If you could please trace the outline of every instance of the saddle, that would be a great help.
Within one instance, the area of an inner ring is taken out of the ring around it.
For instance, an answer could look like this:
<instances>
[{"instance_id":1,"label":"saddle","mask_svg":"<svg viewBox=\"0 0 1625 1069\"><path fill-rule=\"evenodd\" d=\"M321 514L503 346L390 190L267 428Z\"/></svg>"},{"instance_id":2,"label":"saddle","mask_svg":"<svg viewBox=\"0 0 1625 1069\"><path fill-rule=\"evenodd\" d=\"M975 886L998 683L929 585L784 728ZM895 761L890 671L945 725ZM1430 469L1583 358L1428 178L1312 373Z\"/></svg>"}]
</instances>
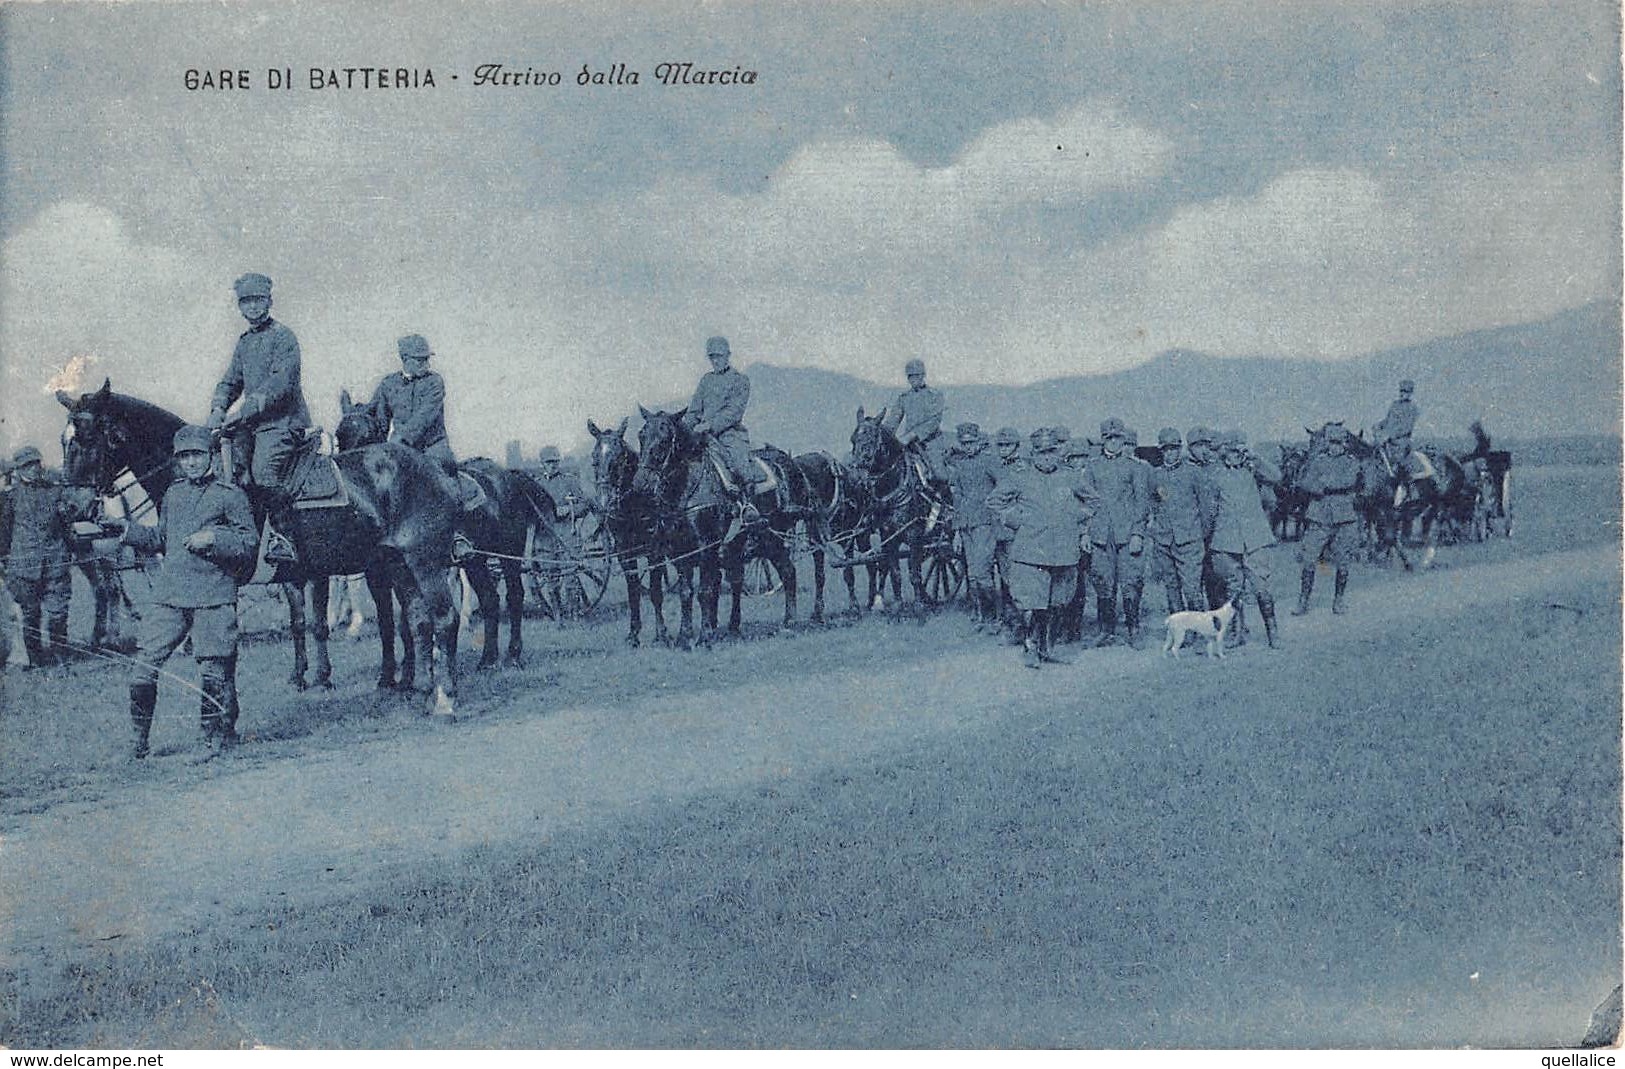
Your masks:
<instances>
[{"instance_id":1,"label":"saddle","mask_svg":"<svg viewBox=\"0 0 1625 1069\"><path fill-rule=\"evenodd\" d=\"M771 495L776 511L788 511L790 504L784 471L789 455L769 444L752 451L751 457L767 485L762 490L748 494L735 480L719 448L713 443L707 443L705 457L717 474L725 492L729 497L742 502L748 497L759 498Z\"/></svg>"},{"instance_id":2,"label":"saddle","mask_svg":"<svg viewBox=\"0 0 1625 1069\"><path fill-rule=\"evenodd\" d=\"M286 484L295 509L316 509L348 506L351 500L348 487L334 459L319 451L323 430L314 427L306 429L293 457Z\"/></svg>"},{"instance_id":3,"label":"saddle","mask_svg":"<svg viewBox=\"0 0 1625 1069\"><path fill-rule=\"evenodd\" d=\"M482 507L489 499L483 485L475 478L467 472L459 470L457 474L457 487L463 511L473 511Z\"/></svg>"}]
</instances>

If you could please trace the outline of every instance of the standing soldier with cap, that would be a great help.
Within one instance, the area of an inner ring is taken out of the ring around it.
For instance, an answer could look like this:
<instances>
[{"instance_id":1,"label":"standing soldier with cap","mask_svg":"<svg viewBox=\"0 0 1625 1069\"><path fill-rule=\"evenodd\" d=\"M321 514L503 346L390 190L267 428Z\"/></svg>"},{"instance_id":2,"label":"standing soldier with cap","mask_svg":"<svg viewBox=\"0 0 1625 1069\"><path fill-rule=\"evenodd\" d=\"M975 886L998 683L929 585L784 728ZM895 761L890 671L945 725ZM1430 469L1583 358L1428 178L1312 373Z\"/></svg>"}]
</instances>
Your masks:
<instances>
[{"instance_id":1,"label":"standing soldier with cap","mask_svg":"<svg viewBox=\"0 0 1625 1069\"><path fill-rule=\"evenodd\" d=\"M402 370L390 374L381 380L369 404L373 417L389 426L389 441L401 443L433 460L449 475L456 478L456 461L449 445L444 419L445 385L442 377L427 366L434 353L423 335L413 334L398 339L397 348Z\"/></svg>"},{"instance_id":2,"label":"standing soldier with cap","mask_svg":"<svg viewBox=\"0 0 1625 1069\"><path fill-rule=\"evenodd\" d=\"M576 474L563 470L561 453L556 446L546 446L540 451L538 480L552 502L554 514L547 518L549 529L555 533L564 552L559 555L570 561L582 560L585 550L578 522L589 514L591 500ZM562 561L545 563L541 572L557 612L559 626L563 626L566 616L580 616L586 609L586 599L576 567Z\"/></svg>"},{"instance_id":3,"label":"standing soldier with cap","mask_svg":"<svg viewBox=\"0 0 1625 1069\"><path fill-rule=\"evenodd\" d=\"M1248 591L1253 592L1263 620L1270 649L1279 648L1279 639L1270 584L1270 567L1263 551L1274 545L1276 540L1261 501L1256 475L1278 482L1280 474L1266 461L1250 454L1241 431L1231 429L1219 438L1222 466L1213 475L1217 509L1211 545L1215 574L1225 585L1226 598L1233 603L1237 615L1226 645L1243 645L1246 640L1242 622L1242 601Z\"/></svg>"},{"instance_id":4,"label":"standing soldier with cap","mask_svg":"<svg viewBox=\"0 0 1625 1069\"><path fill-rule=\"evenodd\" d=\"M1421 411L1412 399L1416 385L1411 379L1404 379L1398 385L1399 397L1391 403L1384 417L1374 428L1374 434L1383 447L1386 456L1394 472L1403 478L1409 471L1413 432Z\"/></svg>"},{"instance_id":5,"label":"standing soldier with cap","mask_svg":"<svg viewBox=\"0 0 1625 1069\"><path fill-rule=\"evenodd\" d=\"M1125 426L1120 419L1110 418L1101 423L1102 456L1089 464L1088 470L1101 501L1090 522L1091 551L1090 578L1095 587L1100 631L1096 646L1107 646L1117 641L1118 595L1121 588L1123 619L1129 643L1138 649L1140 641L1140 605L1146 525L1150 510L1149 468L1126 450Z\"/></svg>"},{"instance_id":6,"label":"standing soldier with cap","mask_svg":"<svg viewBox=\"0 0 1625 1069\"><path fill-rule=\"evenodd\" d=\"M189 635L202 678L201 727L206 741L215 752L235 744L238 707L235 681L238 629L236 606L239 577L252 570L258 543L248 500L241 490L215 478L210 468L212 433L204 427L182 426L172 439L177 477L163 498L157 527L126 525L123 540L139 549L163 552L163 561L152 584L153 602L143 615L129 689L133 737L132 756L138 759L147 756L160 667Z\"/></svg>"},{"instance_id":7,"label":"standing soldier with cap","mask_svg":"<svg viewBox=\"0 0 1625 1069\"><path fill-rule=\"evenodd\" d=\"M290 328L270 317L272 281L264 274L248 273L233 283L239 309L249 328L239 337L225 374L214 390L207 426L231 432L242 459L236 466L246 475L256 507L269 518L273 530L267 545L266 559L272 563L294 563L297 559L292 542L275 528L286 528L293 493L286 484L302 434L311 424L301 385L301 357L299 343ZM227 411L240 396L242 403L236 414L228 418Z\"/></svg>"},{"instance_id":8,"label":"standing soldier with cap","mask_svg":"<svg viewBox=\"0 0 1625 1069\"><path fill-rule=\"evenodd\" d=\"M1191 608L1213 609L1224 601L1224 584L1216 576L1212 563L1211 543L1217 511L1216 488L1213 477L1221 465L1215 453L1215 436L1213 430L1198 424L1188 430L1186 439L1189 461L1196 479L1203 523L1204 554L1201 570L1201 582L1205 603Z\"/></svg>"},{"instance_id":9,"label":"standing soldier with cap","mask_svg":"<svg viewBox=\"0 0 1625 1069\"><path fill-rule=\"evenodd\" d=\"M71 591L69 525L77 512L56 473L44 469L41 450L31 445L19 448L12 458L14 485L9 494L10 529L5 568L7 587L21 611L23 640L31 667L44 668L58 663L66 657L69 604Z\"/></svg>"},{"instance_id":10,"label":"standing soldier with cap","mask_svg":"<svg viewBox=\"0 0 1625 1069\"><path fill-rule=\"evenodd\" d=\"M1084 610L1087 600L1087 579L1090 568L1093 545L1089 531L1086 527L1079 531L1077 584L1071 602L1057 615L1057 640L1061 642L1081 642ZM1087 473L1092 449L1086 437L1066 441L1061 448L1064 466L1075 472Z\"/></svg>"},{"instance_id":11,"label":"standing soldier with cap","mask_svg":"<svg viewBox=\"0 0 1625 1069\"><path fill-rule=\"evenodd\" d=\"M1052 652L1050 615L1072 602L1077 576L1077 544L1082 529L1101 502L1088 472L1078 472L1063 466L1052 432L1043 427L1033 433L1031 462L1018 469L1008 469L987 502L1015 532L1010 549L1011 570L1009 580L1012 599L1025 616L1024 664L1037 669L1042 662L1066 663Z\"/></svg>"},{"instance_id":12,"label":"standing soldier with cap","mask_svg":"<svg viewBox=\"0 0 1625 1069\"><path fill-rule=\"evenodd\" d=\"M1300 565L1300 597L1294 615L1305 615L1309 610L1318 562L1323 558L1335 568L1333 614L1344 613L1344 597L1349 575L1349 562L1358 548L1359 536L1354 501L1361 484L1362 470L1358 460L1347 452L1347 429L1340 423L1326 423L1322 433L1323 450L1311 456L1299 481L1300 487L1311 499L1306 512L1306 529L1298 547L1297 558Z\"/></svg>"},{"instance_id":13,"label":"standing soldier with cap","mask_svg":"<svg viewBox=\"0 0 1625 1069\"><path fill-rule=\"evenodd\" d=\"M948 453L948 469L954 504L953 515L954 528L959 531L967 567L967 592L977 632L996 624L999 617L996 595L994 515L987 504L988 495L995 489L1002 466L977 423L960 423L956 430L957 445Z\"/></svg>"},{"instance_id":14,"label":"standing soldier with cap","mask_svg":"<svg viewBox=\"0 0 1625 1069\"><path fill-rule=\"evenodd\" d=\"M747 519L755 519L758 515L751 497L772 489L774 484L769 480L758 481L759 470L752 459L750 441L742 419L750 394L749 379L730 365L731 351L726 337L714 336L707 340L705 351L713 369L702 376L683 417L683 424L690 432L713 441L744 497L743 507Z\"/></svg>"},{"instance_id":15,"label":"standing soldier with cap","mask_svg":"<svg viewBox=\"0 0 1625 1069\"><path fill-rule=\"evenodd\" d=\"M995 515L994 529L997 584L994 592L998 616L1002 626L1008 615L1008 578L1010 565L1008 551L1014 531ZM1016 427L1003 427L995 434L994 443L998 463L995 469L996 482L1004 480L1028 462L1022 454L1022 434Z\"/></svg>"},{"instance_id":16,"label":"standing soldier with cap","mask_svg":"<svg viewBox=\"0 0 1625 1069\"><path fill-rule=\"evenodd\" d=\"M940 392L926 385L926 371L924 361L916 358L906 362L905 372L909 386L886 411L881 425L895 434L899 443L923 460L929 477L939 492L946 486L946 472L941 427L945 409L945 402Z\"/></svg>"},{"instance_id":17,"label":"standing soldier with cap","mask_svg":"<svg viewBox=\"0 0 1625 1069\"><path fill-rule=\"evenodd\" d=\"M1158 439L1162 463L1151 472L1151 518L1148 526L1155 549L1155 565L1164 587L1169 613L1207 608L1202 589L1202 565L1205 552L1206 517L1202 478L1193 465L1185 462L1181 438L1177 429L1170 427L1159 430Z\"/></svg>"}]
</instances>

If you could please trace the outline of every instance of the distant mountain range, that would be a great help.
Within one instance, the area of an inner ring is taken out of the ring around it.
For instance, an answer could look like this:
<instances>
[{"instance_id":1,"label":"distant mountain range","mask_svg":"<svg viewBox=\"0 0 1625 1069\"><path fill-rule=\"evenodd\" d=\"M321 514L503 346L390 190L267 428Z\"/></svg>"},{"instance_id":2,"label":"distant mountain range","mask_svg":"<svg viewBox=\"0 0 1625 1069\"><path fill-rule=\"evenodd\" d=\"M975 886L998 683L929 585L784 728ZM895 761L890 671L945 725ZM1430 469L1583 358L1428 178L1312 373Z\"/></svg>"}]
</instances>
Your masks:
<instances>
[{"instance_id":1,"label":"distant mountain range","mask_svg":"<svg viewBox=\"0 0 1625 1069\"><path fill-rule=\"evenodd\" d=\"M990 432L1004 426L1066 425L1077 433L1095 433L1102 418L1118 415L1150 442L1162 425L1239 427L1255 439L1301 439L1304 427L1342 418L1351 428L1369 427L1382 417L1402 377L1416 380L1420 439L1463 439L1472 420L1481 419L1495 438L1621 434L1621 340L1619 304L1600 301L1539 322L1475 332L1333 363L1263 357L1222 358L1191 351L1170 351L1141 366L1117 373L1059 378L1024 386L940 385L948 404L948 432L959 421L971 419ZM817 449L845 452L859 404L873 412L896 397L904 382L881 384L826 370L758 363L743 367L752 380L752 397L746 420L753 441L800 452Z\"/></svg>"}]
</instances>

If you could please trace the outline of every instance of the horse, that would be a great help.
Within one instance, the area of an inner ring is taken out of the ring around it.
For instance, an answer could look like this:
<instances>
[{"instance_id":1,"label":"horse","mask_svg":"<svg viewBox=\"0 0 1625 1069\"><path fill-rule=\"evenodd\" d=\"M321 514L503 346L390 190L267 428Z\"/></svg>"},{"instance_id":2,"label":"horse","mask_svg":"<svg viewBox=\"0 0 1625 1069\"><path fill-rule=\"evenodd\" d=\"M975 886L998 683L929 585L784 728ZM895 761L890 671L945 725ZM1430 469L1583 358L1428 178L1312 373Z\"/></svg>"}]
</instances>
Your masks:
<instances>
[{"instance_id":1,"label":"horse","mask_svg":"<svg viewBox=\"0 0 1625 1069\"><path fill-rule=\"evenodd\" d=\"M1300 488L1301 479L1308 462L1310 451L1305 445L1281 444L1280 449L1280 461L1281 481L1275 487L1273 507L1267 507L1272 529L1281 541L1293 541L1302 539L1306 524L1306 516L1311 497Z\"/></svg>"},{"instance_id":2,"label":"horse","mask_svg":"<svg viewBox=\"0 0 1625 1069\"><path fill-rule=\"evenodd\" d=\"M855 478L847 467L825 452L798 454L792 460L809 489L810 504L806 519L814 569L815 600L811 620L820 624L824 619L826 571L826 556L833 547L843 556L854 556L867 550L874 537L868 525L873 503L867 484ZM860 604L855 593L856 581L851 565L841 567L848 594L848 613L861 614L864 605L872 603L876 597L878 568L872 563L867 566L868 582L867 599Z\"/></svg>"},{"instance_id":3,"label":"horse","mask_svg":"<svg viewBox=\"0 0 1625 1069\"><path fill-rule=\"evenodd\" d=\"M291 683L303 690L306 671L304 585L311 584L318 686L332 687L326 615L329 576L366 573L379 606L381 635L390 633L383 616L389 588L404 596L420 636L418 664L408 666L408 679L415 677L438 711L451 711L456 691L454 616L444 570L451 548L455 491L427 459L400 445L376 445L333 457L350 500L346 507L292 510L284 531L296 547L299 565L279 567L275 577L287 596L296 659ZM111 392L109 380L100 390L74 399L60 392L57 399L68 409L71 428L67 452L68 477L72 483L93 487L105 498L123 472L130 472L156 508L173 480L172 437L184 420L146 401ZM444 671L436 674L434 654L436 636L447 654Z\"/></svg>"},{"instance_id":4,"label":"horse","mask_svg":"<svg viewBox=\"0 0 1625 1069\"><path fill-rule=\"evenodd\" d=\"M638 468L638 455L624 439L629 420L624 418L615 430L603 430L590 418L586 425L595 442L592 454L593 480L604 525L613 554L625 580L630 619L625 644L636 649L641 643L643 579L646 572L648 596L654 612L657 642L670 643L670 635L663 616L663 605L666 564L649 532L655 529L653 499L632 487Z\"/></svg>"},{"instance_id":5,"label":"horse","mask_svg":"<svg viewBox=\"0 0 1625 1069\"><path fill-rule=\"evenodd\" d=\"M784 592L783 627L787 629L795 621L797 579L791 546L800 516L788 494L761 512L758 519L740 530L734 530L740 513L738 501L723 484L723 478L701 438L692 434L682 422L685 411L652 413L640 406L644 424L640 430L638 467L633 480L633 489L649 495L655 503L657 543L668 560L678 563L679 590L685 604L685 621L678 640L683 641L691 622L687 609L691 588L688 564L698 559L702 643L710 643L717 631L721 583L725 573L733 597L727 633L739 635L745 560L758 555L771 563L781 579ZM788 455L771 447L755 450L754 455L771 469L781 488L791 485L793 466ZM678 519L687 529L686 537L674 537Z\"/></svg>"},{"instance_id":6,"label":"horse","mask_svg":"<svg viewBox=\"0 0 1625 1069\"><path fill-rule=\"evenodd\" d=\"M1421 567L1430 567L1437 552L1438 521L1452 509L1456 498L1471 487L1461 461L1442 453L1428 455L1434 473L1422 479L1408 479L1404 472L1395 468L1380 445L1366 440L1363 430L1348 440L1348 450L1360 463L1363 477L1354 502L1369 535L1372 559L1382 561L1396 554L1407 571L1415 568L1406 550L1406 532L1419 525L1423 551ZM1311 433L1310 453L1321 448L1321 432Z\"/></svg>"},{"instance_id":7,"label":"horse","mask_svg":"<svg viewBox=\"0 0 1625 1069\"><path fill-rule=\"evenodd\" d=\"M930 602L921 574L924 551L936 522L945 518L949 503L937 498L921 470L921 465L883 424L887 409L870 418L860 405L851 439L854 473L865 486L873 502L869 526L879 538L879 575L892 577L894 595L901 599L901 585L897 567L898 546L907 547L909 579L917 606Z\"/></svg>"}]
</instances>

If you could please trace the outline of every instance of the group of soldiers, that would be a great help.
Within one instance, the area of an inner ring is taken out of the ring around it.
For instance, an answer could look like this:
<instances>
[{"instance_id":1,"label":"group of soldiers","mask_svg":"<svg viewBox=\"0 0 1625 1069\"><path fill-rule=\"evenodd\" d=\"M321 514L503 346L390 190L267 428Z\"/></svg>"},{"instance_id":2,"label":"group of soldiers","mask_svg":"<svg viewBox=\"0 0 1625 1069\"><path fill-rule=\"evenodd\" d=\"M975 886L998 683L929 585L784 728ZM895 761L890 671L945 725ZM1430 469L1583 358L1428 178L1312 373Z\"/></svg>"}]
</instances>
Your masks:
<instances>
[{"instance_id":1,"label":"group of soldiers","mask_svg":"<svg viewBox=\"0 0 1625 1069\"><path fill-rule=\"evenodd\" d=\"M1272 464L1250 452L1240 431L1162 429L1160 467L1136 458L1137 435L1116 418L1102 422L1098 439L1073 438L1064 427L1040 427L1026 438L1006 427L989 440L976 423L959 423L952 448L944 439L945 400L927 381L923 360L904 365L908 387L885 412L884 425L920 462L933 492L951 491L967 559L970 600L980 622L1016 621L1028 665L1057 660L1055 639L1080 636L1085 583L1094 586L1100 645L1125 640L1138 647L1143 633L1142 595L1148 575L1163 583L1170 611L1255 599L1271 648L1280 645L1265 549L1275 542L1257 490L1257 479L1279 480ZM161 666L190 637L202 680L201 727L214 752L236 742L237 591L262 556L271 563L297 562L297 550L280 531L294 496L288 479L312 424L302 388L300 346L291 328L271 317L272 281L251 272L233 282L238 309L247 324L211 397L207 423L178 429L172 443L175 478L154 528L117 521L122 543L162 554L148 611L143 612L129 684L134 756L145 757ZM90 513L93 503L46 468L39 450L28 445L13 456L0 509L7 587L20 608L30 666L49 666L66 651L71 522ZM734 477L747 523L755 496L772 488L754 462L743 416L750 397L749 379L731 366L730 343L718 335L705 343L711 370L702 376L683 418ZM1337 569L1334 612L1342 612L1349 554L1355 541L1352 495L1359 471L1345 451L1346 431L1331 423L1304 480L1315 499L1299 558L1303 565L1299 612L1307 612L1316 562L1324 555ZM402 369L382 379L368 404L393 441L420 451L455 474L444 418L445 382L429 365L434 353L426 337L411 333L396 342ZM540 477L564 522L578 516L591 496L550 447L542 452ZM1399 457L1406 455L1416 413L1408 381L1381 427ZM232 439L234 473L226 479L214 463L216 435ZM0 658L10 645L0 628Z\"/></svg>"}]
</instances>

